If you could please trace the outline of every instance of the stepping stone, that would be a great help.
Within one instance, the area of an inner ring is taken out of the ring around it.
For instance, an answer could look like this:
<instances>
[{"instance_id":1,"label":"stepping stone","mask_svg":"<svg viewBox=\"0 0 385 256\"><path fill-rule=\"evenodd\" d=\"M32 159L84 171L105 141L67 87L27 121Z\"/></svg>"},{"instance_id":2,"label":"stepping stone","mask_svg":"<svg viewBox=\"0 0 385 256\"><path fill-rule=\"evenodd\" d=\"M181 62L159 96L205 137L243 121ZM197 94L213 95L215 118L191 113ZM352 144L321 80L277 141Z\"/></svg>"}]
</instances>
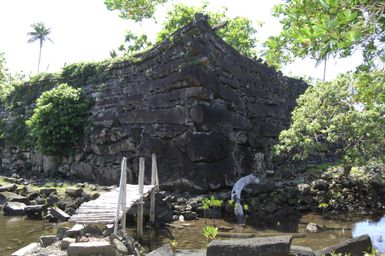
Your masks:
<instances>
[{"instance_id":1,"label":"stepping stone","mask_svg":"<svg viewBox=\"0 0 385 256\"><path fill-rule=\"evenodd\" d=\"M32 243L28 245L11 254L11 256L23 256L34 252L40 248L40 244L38 243Z\"/></svg>"},{"instance_id":2,"label":"stepping stone","mask_svg":"<svg viewBox=\"0 0 385 256\"><path fill-rule=\"evenodd\" d=\"M67 252L68 256L84 256L95 255L110 256L115 254L113 247L112 247L108 241L91 241L93 242L74 243L70 244L67 250Z\"/></svg>"}]
</instances>

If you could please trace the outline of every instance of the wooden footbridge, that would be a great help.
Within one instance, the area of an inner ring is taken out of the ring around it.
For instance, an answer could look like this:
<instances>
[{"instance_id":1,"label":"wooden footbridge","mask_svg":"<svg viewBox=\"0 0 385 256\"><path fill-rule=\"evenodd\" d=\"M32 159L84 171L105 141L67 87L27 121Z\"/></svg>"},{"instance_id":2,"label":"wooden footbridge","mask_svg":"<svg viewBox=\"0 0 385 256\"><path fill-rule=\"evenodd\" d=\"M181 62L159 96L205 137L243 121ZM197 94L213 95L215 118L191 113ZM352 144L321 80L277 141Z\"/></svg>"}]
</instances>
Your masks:
<instances>
[{"instance_id":1,"label":"wooden footbridge","mask_svg":"<svg viewBox=\"0 0 385 256\"><path fill-rule=\"evenodd\" d=\"M150 223L154 224L155 218L155 191L158 189L159 185L158 173L156 159L156 155L152 153L151 185L144 185L144 177L145 161L144 157L140 157L139 162L139 168L138 185L127 184L127 159L123 157L121 168L121 174L119 188L115 188L109 191L101 193L97 199L84 203L78 208L73 216L68 221L83 224L114 224L114 232L117 233L119 225L119 220L123 231L125 231L126 223L126 214L129 209L135 205L138 205L137 210L137 232L138 238L141 238L143 234L143 199L149 195L151 196L150 217Z\"/></svg>"}]
</instances>

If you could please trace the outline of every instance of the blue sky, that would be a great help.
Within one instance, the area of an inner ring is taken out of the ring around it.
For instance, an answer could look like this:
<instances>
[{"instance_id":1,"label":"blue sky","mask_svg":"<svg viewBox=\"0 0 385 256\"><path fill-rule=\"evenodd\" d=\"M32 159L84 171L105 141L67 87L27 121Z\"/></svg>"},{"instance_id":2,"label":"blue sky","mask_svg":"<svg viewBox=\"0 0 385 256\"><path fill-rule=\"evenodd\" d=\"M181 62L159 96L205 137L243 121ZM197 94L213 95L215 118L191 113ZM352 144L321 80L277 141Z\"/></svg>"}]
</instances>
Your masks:
<instances>
[{"instance_id":1,"label":"blue sky","mask_svg":"<svg viewBox=\"0 0 385 256\"><path fill-rule=\"evenodd\" d=\"M165 14L170 8L171 4L161 7L156 14L157 24L152 20L144 22L141 25L119 18L117 12L108 11L105 6L103 0L18 0L6 1L2 0L0 4L0 29L1 33L0 46L0 51L5 53L9 69L13 73L22 71L26 74L35 73L37 69L39 43L27 44L28 37L27 33L31 30L30 25L35 22L44 22L52 31L50 37L55 43L46 42L43 48L40 70L50 72L57 71L67 63L102 60L109 57L109 51L116 48L123 40L127 28L137 32L144 32L154 37L159 28ZM258 29L257 38L262 42L269 36L279 33L281 27L277 19L271 16L271 8L281 0L211 0L209 7L214 10L220 10L222 5L228 7L229 16L246 16L254 21L258 20L264 23L263 27ZM284 68L283 72L288 75L322 77L323 64L316 68L313 60L299 60ZM343 60L330 60L328 64L327 79L334 78L338 73L353 69L360 61L360 56L353 56L352 58ZM193 3L199 5L201 1L174 0L172 3L177 3L181 2L189 4Z\"/></svg>"}]
</instances>

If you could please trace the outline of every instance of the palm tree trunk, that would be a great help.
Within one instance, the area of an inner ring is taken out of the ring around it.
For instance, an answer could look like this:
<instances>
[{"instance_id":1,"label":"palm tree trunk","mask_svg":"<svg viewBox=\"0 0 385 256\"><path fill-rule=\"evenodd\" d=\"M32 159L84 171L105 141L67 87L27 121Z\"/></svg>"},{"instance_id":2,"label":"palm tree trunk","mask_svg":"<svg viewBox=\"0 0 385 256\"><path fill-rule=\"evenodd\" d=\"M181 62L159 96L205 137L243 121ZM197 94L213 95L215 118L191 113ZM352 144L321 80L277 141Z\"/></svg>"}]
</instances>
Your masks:
<instances>
[{"instance_id":1,"label":"palm tree trunk","mask_svg":"<svg viewBox=\"0 0 385 256\"><path fill-rule=\"evenodd\" d=\"M326 74L327 60L327 56L325 56L324 63L323 79L323 82L325 82Z\"/></svg>"},{"instance_id":2,"label":"palm tree trunk","mask_svg":"<svg viewBox=\"0 0 385 256\"><path fill-rule=\"evenodd\" d=\"M41 39L40 42L39 54L38 63L38 67L37 72L39 75L40 64L41 58L42 46L43 42Z\"/></svg>"}]
</instances>

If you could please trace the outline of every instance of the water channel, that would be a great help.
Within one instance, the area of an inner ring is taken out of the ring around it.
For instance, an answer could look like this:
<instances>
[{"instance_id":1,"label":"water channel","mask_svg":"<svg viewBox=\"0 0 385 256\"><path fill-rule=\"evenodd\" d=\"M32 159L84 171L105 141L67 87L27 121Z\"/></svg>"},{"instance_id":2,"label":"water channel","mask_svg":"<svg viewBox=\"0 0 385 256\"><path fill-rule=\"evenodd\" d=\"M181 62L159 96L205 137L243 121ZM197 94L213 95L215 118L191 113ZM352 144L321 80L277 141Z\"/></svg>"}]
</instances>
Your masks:
<instances>
[{"instance_id":1,"label":"water channel","mask_svg":"<svg viewBox=\"0 0 385 256\"><path fill-rule=\"evenodd\" d=\"M297 245L308 246L315 250L338 243L347 239L365 234L369 234L375 247L381 252L385 252L385 215L381 218L376 218L364 216L360 216L345 218L344 221L326 220L321 216L313 214L306 214L299 219L282 221L274 220L269 221L249 218L246 226L240 226L222 219L215 220L216 226L220 227L219 239L256 237L261 236L270 236L284 234L294 234L293 244ZM72 226L68 223L54 224L46 223L39 221L29 220L22 217L8 217L0 215L0 255L8 255L20 248L32 242L37 242L41 235L55 234L57 229L62 226ZM215 221L211 219L206 220L200 219L195 221L176 222L165 228L153 231L145 231L144 242L149 249L154 249L173 240L177 240L177 249L198 249L206 247L207 242L201 231L204 224L213 225ZM326 230L320 233L306 233L306 225L310 222L314 222L320 225L326 225ZM128 227L127 232L133 236L135 233L135 226Z\"/></svg>"}]
</instances>

